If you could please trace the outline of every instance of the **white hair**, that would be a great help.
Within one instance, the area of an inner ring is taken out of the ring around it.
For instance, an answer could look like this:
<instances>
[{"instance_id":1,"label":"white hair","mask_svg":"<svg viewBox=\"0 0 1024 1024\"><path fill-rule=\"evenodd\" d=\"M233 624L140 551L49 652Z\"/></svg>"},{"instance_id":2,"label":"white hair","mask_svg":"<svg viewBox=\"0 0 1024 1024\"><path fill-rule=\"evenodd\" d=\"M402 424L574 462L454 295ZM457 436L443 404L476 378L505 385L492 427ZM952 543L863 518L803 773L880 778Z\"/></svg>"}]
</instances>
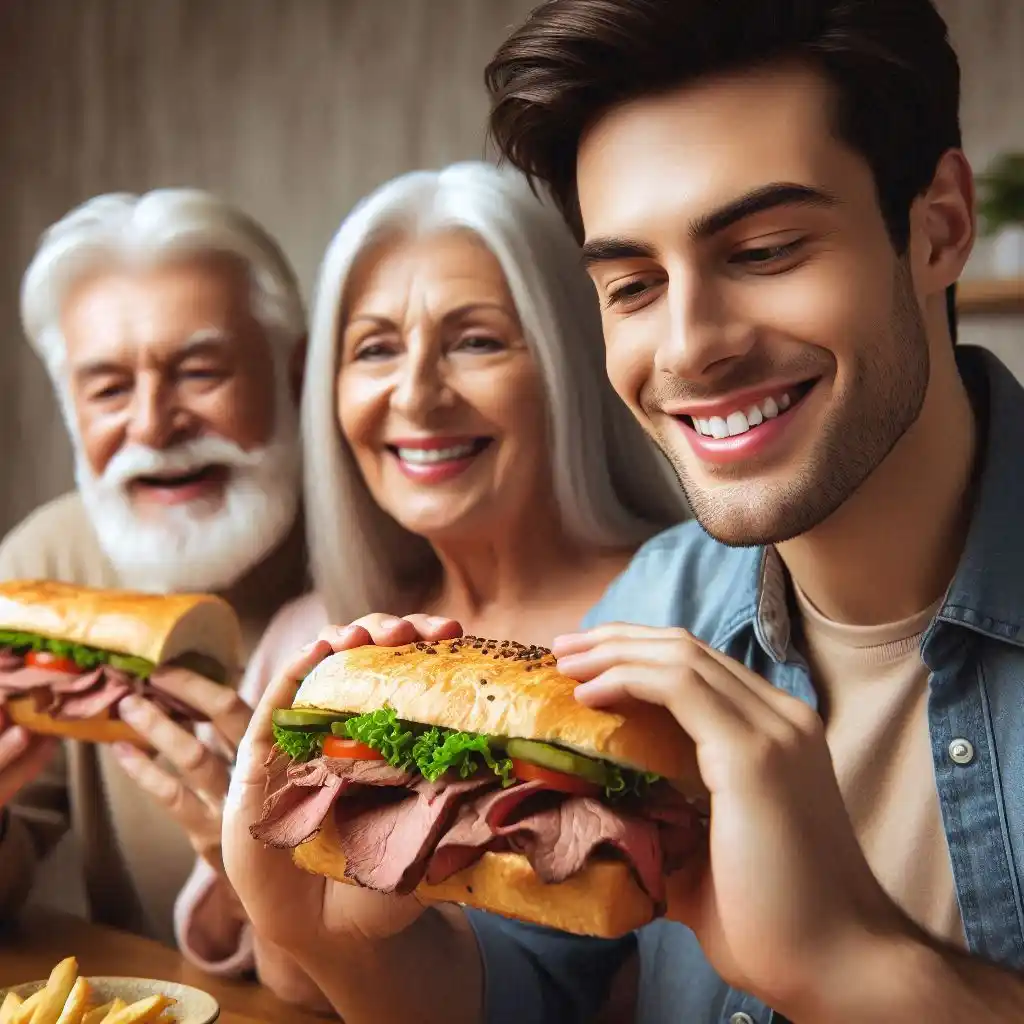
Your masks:
<instances>
[{"instance_id":1,"label":"white hair","mask_svg":"<svg viewBox=\"0 0 1024 1024\"><path fill-rule=\"evenodd\" d=\"M207 192L193 189L159 189L140 196L122 193L97 196L74 209L45 232L21 285L21 315L25 333L49 371L74 448L76 482L102 547L127 585L147 590L220 589L231 585L279 543L295 520L299 502L301 454L297 413L290 393L289 360L295 344L305 333L305 313L296 277L279 247L257 223L240 211ZM70 289L90 274L123 267L147 267L211 255L234 257L248 273L252 315L261 324L273 357L275 376L273 437L260 449L243 451L237 443L218 437L199 437L169 450L157 451L137 445L123 446L99 475L93 470L84 451L66 372L66 344L60 328L61 308ZM125 488L131 477L145 473L196 470L212 462L230 469L221 508L207 508L201 503L166 510L157 523L139 519Z\"/></svg>"},{"instance_id":2,"label":"white hair","mask_svg":"<svg viewBox=\"0 0 1024 1024\"><path fill-rule=\"evenodd\" d=\"M305 460L305 497L314 582L333 621L345 622L374 610L401 612L423 597L424 585L436 577L438 563L427 541L406 531L374 503L337 424L336 383L346 284L360 255L383 238L409 238L451 230L471 232L494 254L506 278L529 348L537 362L546 387L553 490L566 532L579 543L608 548L638 544L658 530L687 517L686 501L670 467L609 386L604 369L604 348L595 291L582 269L579 249L558 214L540 202L519 174L481 162L465 162L437 171L412 172L389 182L361 201L340 226L322 262L311 318L302 419Z\"/></svg>"},{"instance_id":3,"label":"white hair","mask_svg":"<svg viewBox=\"0 0 1024 1024\"><path fill-rule=\"evenodd\" d=\"M261 323L274 350L289 349L305 332L303 301L294 273L277 244L254 220L216 196L198 189L158 189L142 195L115 193L93 197L70 212L45 232L21 283L21 320L28 339L44 362L54 382L63 389L67 349L59 325L63 300L75 283L92 273L120 266L158 265L178 259L221 254L237 259L248 271L252 287L252 314Z\"/></svg>"}]
</instances>

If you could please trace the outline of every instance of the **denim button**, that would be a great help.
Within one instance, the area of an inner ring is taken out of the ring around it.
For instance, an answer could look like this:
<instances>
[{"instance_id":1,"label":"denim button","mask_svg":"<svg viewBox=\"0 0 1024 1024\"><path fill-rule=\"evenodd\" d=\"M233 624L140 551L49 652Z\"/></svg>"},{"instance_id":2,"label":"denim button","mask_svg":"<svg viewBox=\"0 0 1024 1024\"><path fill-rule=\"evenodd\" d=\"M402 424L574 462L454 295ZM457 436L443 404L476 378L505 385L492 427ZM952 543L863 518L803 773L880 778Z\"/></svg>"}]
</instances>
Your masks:
<instances>
[{"instance_id":1,"label":"denim button","mask_svg":"<svg viewBox=\"0 0 1024 1024\"><path fill-rule=\"evenodd\" d=\"M967 765L974 759L974 749L972 744L967 739L961 738L956 738L950 744L948 750L950 758L958 765Z\"/></svg>"},{"instance_id":2,"label":"denim button","mask_svg":"<svg viewBox=\"0 0 1024 1024\"><path fill-rule=\"evenodd\" d=\"M730 1024L755 1024L753 1018L748 1014L744 1012L736 1012L730 1018Z\"/></svg>"}]
</instances>

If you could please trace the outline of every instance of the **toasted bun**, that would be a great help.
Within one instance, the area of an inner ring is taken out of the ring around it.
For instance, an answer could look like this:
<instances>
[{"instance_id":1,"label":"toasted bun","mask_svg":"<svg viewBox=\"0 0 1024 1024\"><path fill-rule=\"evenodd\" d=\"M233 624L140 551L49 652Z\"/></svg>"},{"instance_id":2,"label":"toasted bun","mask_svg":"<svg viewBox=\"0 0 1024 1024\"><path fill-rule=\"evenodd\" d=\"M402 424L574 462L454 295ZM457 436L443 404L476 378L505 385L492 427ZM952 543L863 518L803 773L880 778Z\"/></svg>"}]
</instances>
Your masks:
<instances>
[{"instance_id":1,"label":"toasted bun","mask_svg":"<svg viewBox=\"0 0 1024 1024\"><path fill-rule=\"evenodd\" d=\"M532 739L555 744L630 768L655 773L668 779L687 796L704 795L693 742L665 709L633 700L611 711L588 708L574 698L575 681L559 674L554 657L544 649L470 638L393 648L366 646L335 654L321 662L301 684L292 707L363 714L389 704L400 719L500 737Z\"/></svg>"},{"instance_id":2,"label":"toasted bun","mask_svg":"<svg viewBox=\"0 0 1024 1024\"><path fill-rule=\"evenodd\" d=\"M414 892L423 901L456 903L575 934L614 938L647 924L654 918L654 904L636 882L626 863L610 860L594 860L567 881L547 885L538 878L524 855L486 852L479 861L437 885L421 884ZM293 850L293 862L308 872L355 885L344 874L346 860L338 845L333 816L329 815L315 838Z\"/></svg>"},{"instance_id":3,"label":"toasted bun","mask_svg":"<svg viewBox=\"0 0 1024 1024\"><path fill-rule=\"evenodd\" d=\"M149 743L124 722L110 717L108 712L83 720L68 720L58 719L36 709L34 698L26 696L10 698L5 705L5 711L12 722L35 734L48 735L94 743L128 742L145 749L149 749Z\"/></svg>"},{"instance_id":4,"label":"toasted bun","mask_svg":"<svg viewBox=\"0 0 1024 1024\"><path fill-rule=\"evenodd\" d=\"M11 581L0 584L0 629L30 632L49 638L77 643L112 652L140 657L158 664L192 651L215 659L233 679L242 665L242 645L240 627L232 607L223 599L209 595L180 594L162 595L95 589L48 581Z\"/></svg>"}]
</instances>

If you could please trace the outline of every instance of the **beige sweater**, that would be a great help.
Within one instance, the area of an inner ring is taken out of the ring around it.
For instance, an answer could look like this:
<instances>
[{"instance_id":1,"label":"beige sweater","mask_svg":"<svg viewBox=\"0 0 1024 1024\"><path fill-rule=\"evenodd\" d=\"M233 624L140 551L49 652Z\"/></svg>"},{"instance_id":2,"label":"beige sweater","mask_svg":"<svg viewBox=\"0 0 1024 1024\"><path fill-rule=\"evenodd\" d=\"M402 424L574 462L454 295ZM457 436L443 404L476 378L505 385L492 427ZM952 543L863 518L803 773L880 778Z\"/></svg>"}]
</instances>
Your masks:
<instances>
[{"instance_id":1,"label":"beige sweater","mask_svg":"<svg viewBox=\"0 0 1024 1024\"><path fill-rule=\"evenodd\" d=\"M187 839L168 815L127 777L108 750L70 741L58 763L43 777L25 789L13 803L7 831L0 846L0 918L8 918L26 898L38 863L53 849L71 826L82 868L87 906L93 919L173 943L174 903L192 868L195 857ZM118 587L118 576L102 551L78 494L71 492L36 510L0 543L0 579L49 578L98 587ZM298 531L228 597L241 617L247 653L253 650L276 610L305 589L305 555L301 536Z\"/></svg>"}]
</instances>

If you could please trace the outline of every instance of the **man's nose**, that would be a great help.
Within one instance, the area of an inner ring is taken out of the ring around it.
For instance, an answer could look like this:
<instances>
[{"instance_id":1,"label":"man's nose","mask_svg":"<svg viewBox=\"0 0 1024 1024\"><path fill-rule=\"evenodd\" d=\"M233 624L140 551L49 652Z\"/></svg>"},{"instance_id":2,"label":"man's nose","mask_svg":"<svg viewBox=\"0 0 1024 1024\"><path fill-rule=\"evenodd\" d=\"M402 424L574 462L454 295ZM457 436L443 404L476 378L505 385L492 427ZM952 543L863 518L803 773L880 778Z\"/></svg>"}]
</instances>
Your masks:
<instances>
[{"instance_id":1,"label":"man's nose","mask_svg":"<svg viewBox=\"0 0 1024 1024\"><path fill-rule=\"evenodd\" d=\"M135 390L130 408L126 433L128 441L157 450L167 449L185 440L190 435L192 419L188 411L179 405L172 390L163 386L160 382L140 382Z\"/></svg>"},{"instance_id":2,"label":"man's nose","mask_svg":"<svg viewBox=\"0 0 1024 1024\"><path fill-rule=\"evenodd\" d=\"M721 288L699 277L681 278L669 284L669 327L656 354L656 368L681 379L698 380L725 367L729 363L746 355L754 344L756 331L733 310Z\"/></svg>"}]
</instances>

